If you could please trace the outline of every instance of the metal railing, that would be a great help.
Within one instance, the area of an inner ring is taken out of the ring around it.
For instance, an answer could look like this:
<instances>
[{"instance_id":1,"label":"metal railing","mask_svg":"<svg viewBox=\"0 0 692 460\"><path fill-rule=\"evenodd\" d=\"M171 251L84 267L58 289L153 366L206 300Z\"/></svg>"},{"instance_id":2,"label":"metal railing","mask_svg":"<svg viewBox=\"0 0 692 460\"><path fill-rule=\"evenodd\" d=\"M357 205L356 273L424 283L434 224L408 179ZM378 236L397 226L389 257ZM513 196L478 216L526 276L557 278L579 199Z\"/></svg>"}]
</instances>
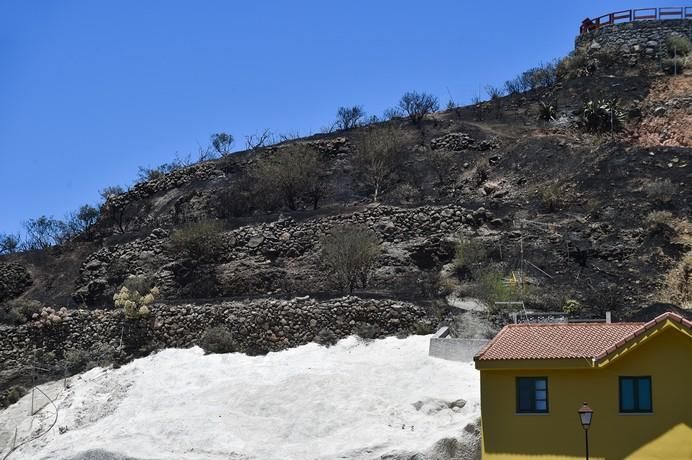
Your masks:
<instances>
[{"instance_id":1,"label":"metal railing","mask_svg":"<svg viewBox=\"0 0 692 460\"><path fill-rule=\"evenodd\" d=\"M580 34L584 34L605 27L617 24L646 20L686 19L692 19L692 7L662 7L658 8L644 8L625 10L610 13L594 18L588 18L583 21L580 27Z\"/></svg>"}]
</instances>

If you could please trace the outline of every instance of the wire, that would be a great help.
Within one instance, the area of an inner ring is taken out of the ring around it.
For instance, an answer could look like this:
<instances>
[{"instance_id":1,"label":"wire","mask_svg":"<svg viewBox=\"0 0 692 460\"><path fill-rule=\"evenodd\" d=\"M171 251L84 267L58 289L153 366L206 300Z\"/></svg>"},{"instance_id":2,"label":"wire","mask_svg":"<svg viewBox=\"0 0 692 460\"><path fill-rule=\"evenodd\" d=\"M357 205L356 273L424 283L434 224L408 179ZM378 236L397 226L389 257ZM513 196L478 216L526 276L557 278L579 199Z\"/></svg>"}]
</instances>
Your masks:
<instances>
[{"instance_id":1,"label":"wire","mask_svg":"<svg viewBox=\"0 0 692 460\"><path fill-rule=\"evenodd\" d=\"M33 388L42 393L49 401L53 405L55 412L54 419L52 423L47 430L12 447L3 458L2 460L6 460L9 456L19 448L24 445L34 441L34 440L38 439L46 434L51 431L56 424L58 419L58 408L53 399L50 398L41 388L37 386Z\"/></svg>"}]
</instances>

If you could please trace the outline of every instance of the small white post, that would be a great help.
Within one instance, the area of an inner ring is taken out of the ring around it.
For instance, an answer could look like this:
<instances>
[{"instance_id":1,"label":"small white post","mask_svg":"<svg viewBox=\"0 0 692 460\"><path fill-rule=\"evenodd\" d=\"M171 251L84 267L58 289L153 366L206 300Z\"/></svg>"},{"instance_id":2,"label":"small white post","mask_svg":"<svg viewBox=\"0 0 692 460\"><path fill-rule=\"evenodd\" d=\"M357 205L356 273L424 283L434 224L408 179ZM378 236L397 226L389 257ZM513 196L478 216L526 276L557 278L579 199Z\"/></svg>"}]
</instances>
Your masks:
<instances>
[{"instance_id":1,"label":"small white post","mask_svg":"<svg viewBox=\"0 0 692 460\"><path fill-rule=\"evenodd\" d=\"M609 324L612 322L611 311L607 311L605 316L606 320L606 323Z\"/></svg>"}]
</instances>

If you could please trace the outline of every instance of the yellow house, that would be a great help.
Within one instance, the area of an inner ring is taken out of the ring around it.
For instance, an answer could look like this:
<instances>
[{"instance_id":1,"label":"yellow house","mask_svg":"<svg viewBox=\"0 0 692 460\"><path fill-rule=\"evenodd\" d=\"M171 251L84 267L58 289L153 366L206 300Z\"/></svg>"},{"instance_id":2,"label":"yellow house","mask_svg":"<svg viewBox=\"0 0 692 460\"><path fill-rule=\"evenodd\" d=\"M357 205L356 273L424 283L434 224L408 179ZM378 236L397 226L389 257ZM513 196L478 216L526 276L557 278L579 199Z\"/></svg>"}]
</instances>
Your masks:
<instances>
[{"instance_id":1,"label":"yellow house","mask_svg":"<svg viewBox=\"0 0 692 460\"><path fill-rule=\"evenodd\" d=\"M590 459L677 459L692 460L692 322L674 313L666 313L647 323L514 324L504 327L490 343L473 358L481 378L482 459L585 459L586 441L578 411L585 401L594 412L588 434Z\"/></svg>"}]
</instances>

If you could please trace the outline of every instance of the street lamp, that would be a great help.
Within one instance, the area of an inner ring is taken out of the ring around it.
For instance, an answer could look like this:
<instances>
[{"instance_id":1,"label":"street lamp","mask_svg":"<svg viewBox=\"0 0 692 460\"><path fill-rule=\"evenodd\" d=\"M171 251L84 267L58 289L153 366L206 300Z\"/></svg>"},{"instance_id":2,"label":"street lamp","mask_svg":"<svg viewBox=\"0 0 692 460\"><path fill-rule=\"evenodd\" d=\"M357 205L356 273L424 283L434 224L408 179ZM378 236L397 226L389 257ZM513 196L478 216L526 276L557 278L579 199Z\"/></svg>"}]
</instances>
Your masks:
<instances>
[{"instance_id":1,"label":"street lamp","mask_svg":"<svg viewBox=\"0 0 692 460\"><path fill-rule=\"evenodd\" d=\"M586 460L590 459L589 458L588 430L590 428L593 412L593 411L585 401L578 411L581 423L585 433L585 438Z\"/></svg>"}]
</instances>

